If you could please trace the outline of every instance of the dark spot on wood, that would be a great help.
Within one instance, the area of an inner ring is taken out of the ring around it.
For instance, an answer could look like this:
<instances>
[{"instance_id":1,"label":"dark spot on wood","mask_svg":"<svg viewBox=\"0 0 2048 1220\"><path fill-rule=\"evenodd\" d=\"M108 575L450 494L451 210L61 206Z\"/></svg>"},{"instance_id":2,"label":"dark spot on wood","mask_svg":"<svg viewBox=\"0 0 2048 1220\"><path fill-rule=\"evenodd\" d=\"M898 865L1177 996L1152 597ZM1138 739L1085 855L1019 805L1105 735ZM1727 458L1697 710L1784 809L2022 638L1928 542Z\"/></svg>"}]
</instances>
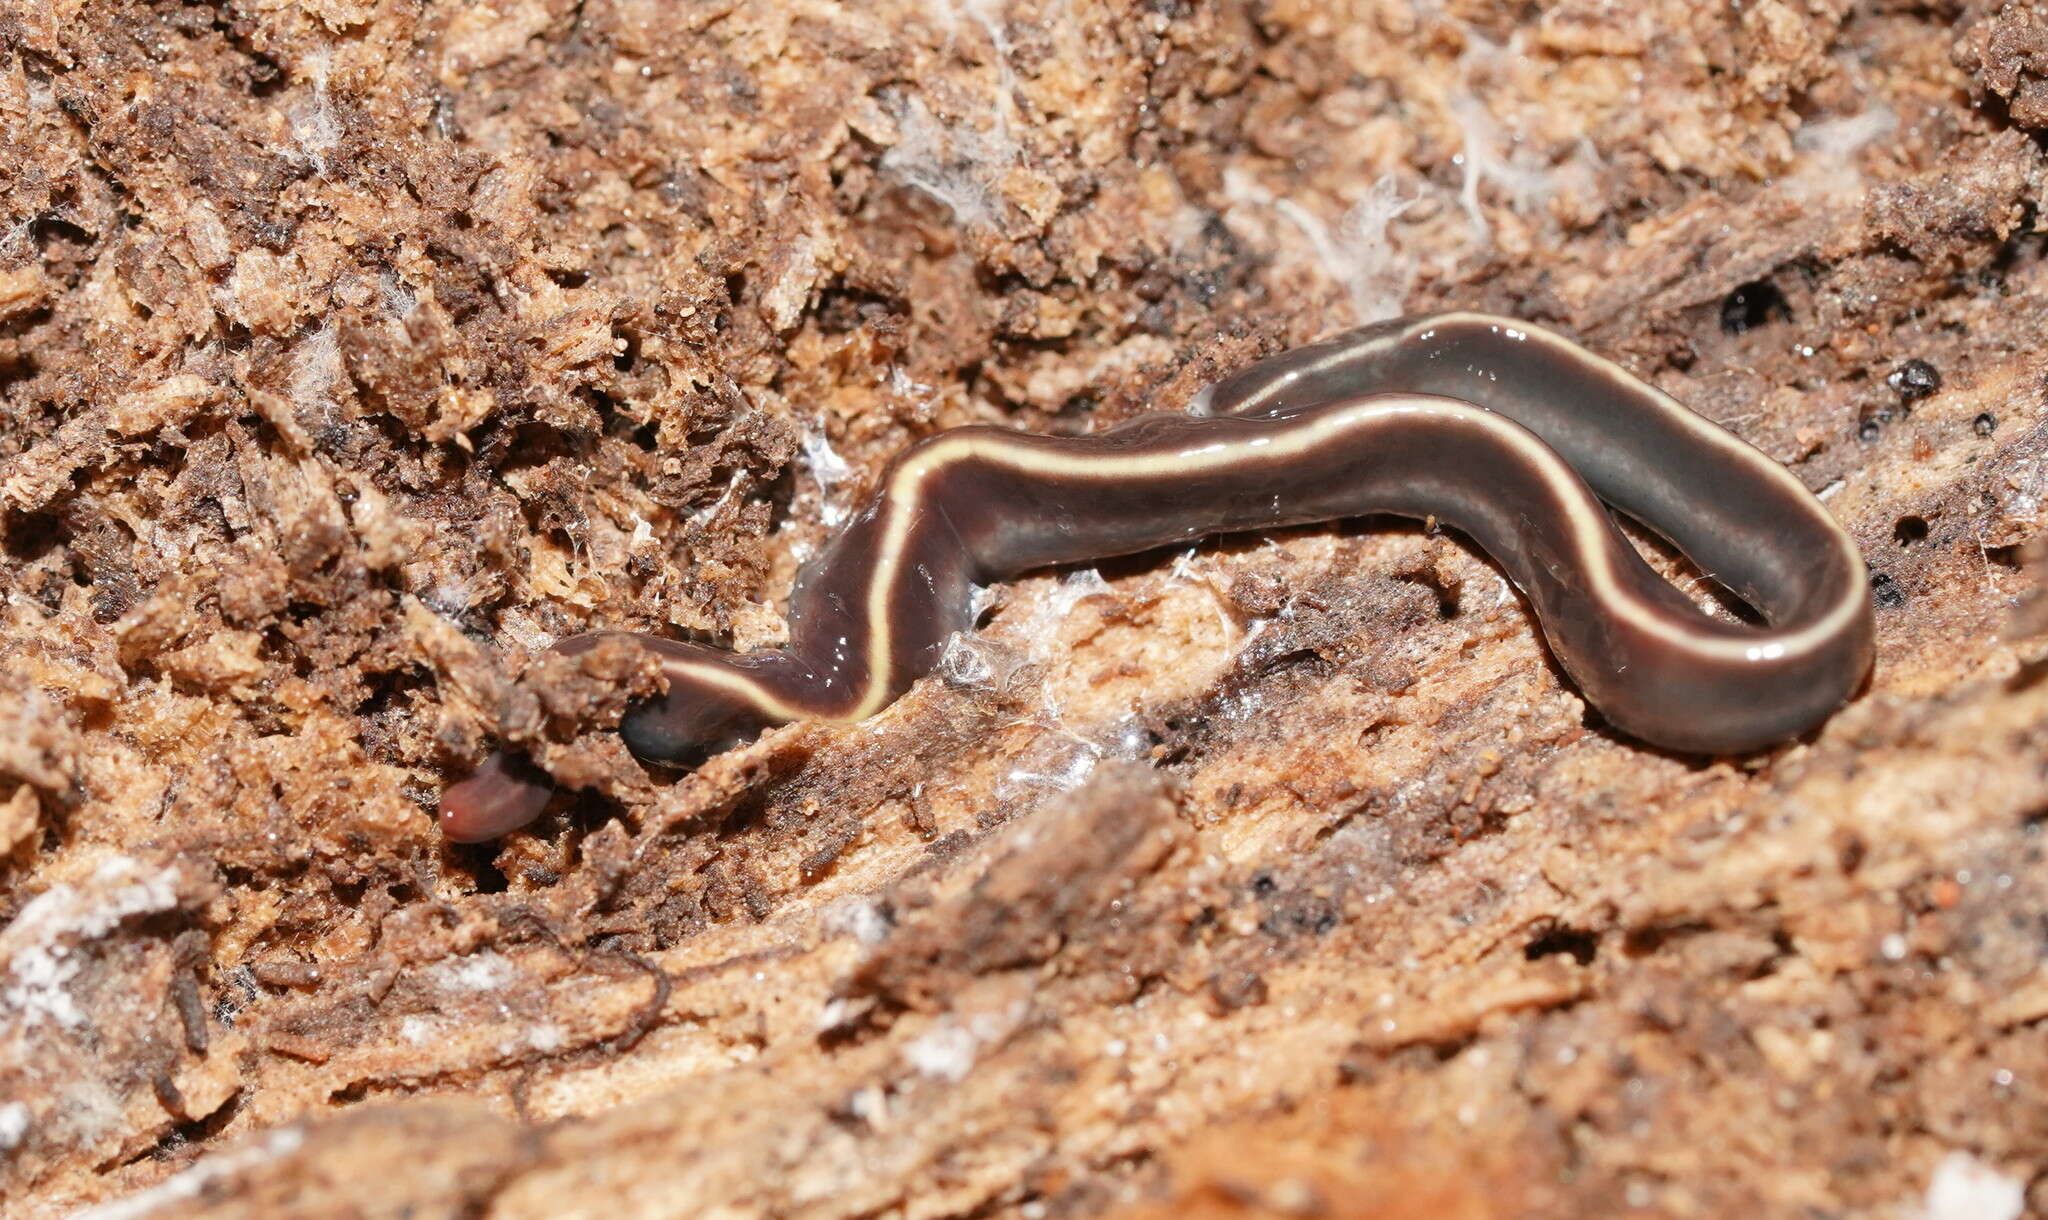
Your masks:
<instances>
[{"instance_id":1,"label":"dark spot on wood","mask_svg":"<svg viewBox=\"0 0 2048 1220\"><path fill-rule=\"evenodd\" d=\"M1887 378L1887 384L1900 395L1903 402L1910 404L1931 396L1939 391L1942 385L1942 378L1937 368L1925 360L1915 358L1905 362L1892 371Z\"/></svg>"},{"instance_id":2,"label":"dark spot on wood","mask_svg":"<svg viewBox=\"0 0 2048 1220\"><path fill-rule=\"evenodd\" d=\"M1537 936L1524 947L1525 958L1532 961L1551 956L1570 955L1580 966L1589 965L1597 955L1598 941L1597 934L1558 923Z\"/></svg>"},{"instance_id":3,"label":"dark spot on wood","mask_svg":"<svg viewBox=\"0 0 2048 1220\"><path fill-rule=\"evenodd\" d=\"M172 978L171 995L181 1023L186 1049L196 1055L202 1055L208 1050L207 1011L200 994L197 978L191 968L182 968Z\"/></svg>"},{"instance_id":4,"label":"dark spot on wood","mask_svg":"<svg viewBox=\"0 0 2048 1220\"><path fill-rule=\"evenodd\" d=\"M1267 912L1260 922L1259 929L1268 936L1284 938L1305 933L1319 937L1333 930L1341 921L1341 915L1335 901L1307 890L1274 895L1267 903Z\"/></svg>"},{"instance_id":5,"label":"dark spot on wood","mask_svg":"<svg viewBox=\"0 0 2048 1220\"><path fill-rule=\"evenodd\" d=\"M1791 312L1782 291L1768 280L1757 280L1738 286L1721 302L1720 325L1725 334L1738 335L1772 322L1790 320Z\"/></svg>"},{"instance_id":6,"label":"dark spot on wood","mask_svg":"<svg viewBox=\"0 0 2048 1220\"><path fill-rule=\"evenodd\" d=\"M1268 989L1263 977L1256 972L1248 969L1235 967L1220 970L1208 979L1208 993L1212 1009L1219 1015L1245 1007L1264 1003L1268 997Z\"/></svg>"},{"instance_id":7,"label":"dark spot on wood","mask_svg":"<svg viewBox=\"0 0 2048 1220\"><path fill-rule=\"evenodd\" d=\"M1860 867L1867 855L1868 845L1862 837L1852 834L1840 846L1838 852L1838 863L1844 875L1854 875Z\"/></svg>"}]
</instances>

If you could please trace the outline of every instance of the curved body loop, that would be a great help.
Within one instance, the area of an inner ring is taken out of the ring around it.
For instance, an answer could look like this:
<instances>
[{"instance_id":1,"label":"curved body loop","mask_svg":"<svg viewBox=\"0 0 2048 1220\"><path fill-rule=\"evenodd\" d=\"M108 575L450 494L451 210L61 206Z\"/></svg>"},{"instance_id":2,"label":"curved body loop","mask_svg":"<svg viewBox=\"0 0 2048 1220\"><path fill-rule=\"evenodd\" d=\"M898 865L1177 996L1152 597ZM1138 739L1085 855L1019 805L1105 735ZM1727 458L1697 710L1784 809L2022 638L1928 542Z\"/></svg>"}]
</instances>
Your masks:
<instances>
[{"instance_id":1,"label":"curved body loop","mask_svg":"<svg viewBox=\"0 0 2048 1220\"><path fill-rule=\"evenodd\" d=\"M633 753L650 761L687 766L772 724L807 717L855 721L881 710L934 664L946 638L971 625L971 588L1051 565L1102 559L1220 534L1385 513L1442 521L1469 535L1528 597L1555 657L1589 701L1617 728L1653 744L1684 752L1733 753L1765 747L1813 728L1855 692L1871 666L1873 626L1865 566L1853 542L1798 480L1766 456L1617 366L1540 327L1484 314L1453 313L1381 323L1265 359L1202 391L1184 415L1150 415L1095 435L1055 438L974 425L930 437L893 460L868 503L799 578L790 600L788 646L744 654L646 636L633 637L662 656L669 690L629 711L620 729ZM552 788L537 768L502 753L442 797L442 827L456 840L492 839L538 816ZM1654 572L1619 531L1602 501L1653 528L1760 615L1762 626L1709 616ZM580 652L609 632L566 639L557 649Z\"/></svg>"}]
</instances>

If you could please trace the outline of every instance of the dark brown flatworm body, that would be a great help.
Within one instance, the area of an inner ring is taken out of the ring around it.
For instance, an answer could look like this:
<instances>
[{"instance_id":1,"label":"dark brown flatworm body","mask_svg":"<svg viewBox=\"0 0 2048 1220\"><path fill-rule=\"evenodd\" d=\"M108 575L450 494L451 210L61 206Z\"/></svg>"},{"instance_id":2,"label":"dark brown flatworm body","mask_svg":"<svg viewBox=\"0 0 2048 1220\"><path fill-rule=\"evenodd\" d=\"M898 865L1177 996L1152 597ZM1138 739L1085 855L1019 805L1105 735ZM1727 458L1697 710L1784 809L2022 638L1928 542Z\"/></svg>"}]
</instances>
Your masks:
<instances>
[{"instance_id":1,"label":"dark brown flatworm body","mask_svg":"<svg viewBox=\"0 0 2048 1220\"><path fill-rule=\"evenodd\" d=\"M1857 690L1871 666L1873 622L1864 564L1854 544L1804 486L1772 460L1619 367L1546 330L1510 319L1459 312L1390 322L1341 335L1257 363L1202 392L1186 414L1148 416L1091 436L1053 438L978 426L944 432L908 449L888 467L870 501L801 576L790 601L788 646L742 654L647 636L630 637L662 655L669 690L629 711L620 732L638 757L687 766L775 724L801 718L855 721L878 712L932 666L947 637L971 626L971 588L1034 569L1127 554L1228 532L1307 524L1377 512L1437 520L1460 529L1493 558L1530 601L1553 653L1587 699L1621 731L1670 750L1723 754L1763 748L1815 727ZM532 764L501 753L443 795L440 821L451 839L493 839L537 817L553 788ZM1616 527L1602 501L1655 529L1759 614L1763 626L1710 616L1651 570ZM573 653L606 636L599 632L556 645Z\"/></svg>"}]
</instances>

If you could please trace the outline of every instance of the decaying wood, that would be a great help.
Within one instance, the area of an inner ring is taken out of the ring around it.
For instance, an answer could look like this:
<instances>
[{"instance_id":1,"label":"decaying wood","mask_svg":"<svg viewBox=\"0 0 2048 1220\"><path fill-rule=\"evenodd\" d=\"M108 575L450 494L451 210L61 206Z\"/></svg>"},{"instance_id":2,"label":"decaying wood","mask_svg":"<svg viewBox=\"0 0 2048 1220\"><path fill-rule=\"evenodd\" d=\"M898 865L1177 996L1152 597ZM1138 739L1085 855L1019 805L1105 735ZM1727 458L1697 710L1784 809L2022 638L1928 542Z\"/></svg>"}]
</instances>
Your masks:
<instances>
[{"instance_id":1,"label":"decaying wood","mask_svg":"<svg viewBox=\"0 0 2048 1220\"><path fill-rule=\"evenodd\" d=\"M2048 23L2027 3L1303 0L537 0L52 3L0 9L0 1153L5 1214L629 1216L2003 1216L2048 1214L2048 602L2039 590L2048 477L2048 266L2041 241ZM1871 562L1882 652L1870 690L1810 740L1746 760L1665 757L1612 735L1562 681L1498 573L1455 538L1386 522L1239 539L1009 585L935 676L860 727L788 726L681 779L636 765L609 730L645 671L624 657L532 660L549 640L600 624L750 645L775 640L790 578L897 448L960 422L1072 431L1178 405L1223 370L1361 319L1457 304L1539 319L1585 338L1789 465L1852 529ZM500 846L450 849L431 825L434 796L500 737L525 744L583 792Z\"/></svg>"}]
</instances>

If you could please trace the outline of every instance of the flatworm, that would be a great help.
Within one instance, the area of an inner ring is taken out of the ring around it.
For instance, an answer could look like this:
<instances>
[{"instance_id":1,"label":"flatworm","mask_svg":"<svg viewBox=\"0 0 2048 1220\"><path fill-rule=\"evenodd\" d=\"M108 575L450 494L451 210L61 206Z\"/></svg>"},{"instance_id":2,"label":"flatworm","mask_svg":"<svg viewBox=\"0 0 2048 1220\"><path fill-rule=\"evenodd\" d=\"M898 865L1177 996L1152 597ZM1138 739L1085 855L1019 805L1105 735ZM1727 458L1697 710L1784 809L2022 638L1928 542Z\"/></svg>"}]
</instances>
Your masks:
<instances>
[{"instance_id":1,"label":"flatworm","mask_svg":"<svg viewBox=\"0 0 2048 1220\"><path fill-rule=\"evenodd\" d=\"M897 456L858 515L800 575L790 599L788 646L742 654L645 635L628 636L661 656L668 690L628 710L620 732L638 758L688 767L777 723L806 718L856 722L881 710L932 667L946 638L971 626L972 588L1039 568L1127 554L1215 535L1383 513L1440 521L1461 530L1492 558L1529 600L1554 655L1585 697L1620 731L1669 750L1713 754L1758 750L1814 728L1854 693L1872 666L1873 618L1865 566L1854 543L1799 481L1768 457L1617 366L1542 328L1500 317L1456 312L1373 325L1263 360L1202 391L1185 414L1149 415L1090 436L1052 437L972 425L937 434ZM495 839L539 816L553 785L524 758L501 752L442 795L440 824L455 841ZM1758 614L1760 625L1711 616L1653 572L1618 529L1602 502L1654 529ZM590 633L555 645L571 655L619 633Z\"/></svg>"}]
</instances>

